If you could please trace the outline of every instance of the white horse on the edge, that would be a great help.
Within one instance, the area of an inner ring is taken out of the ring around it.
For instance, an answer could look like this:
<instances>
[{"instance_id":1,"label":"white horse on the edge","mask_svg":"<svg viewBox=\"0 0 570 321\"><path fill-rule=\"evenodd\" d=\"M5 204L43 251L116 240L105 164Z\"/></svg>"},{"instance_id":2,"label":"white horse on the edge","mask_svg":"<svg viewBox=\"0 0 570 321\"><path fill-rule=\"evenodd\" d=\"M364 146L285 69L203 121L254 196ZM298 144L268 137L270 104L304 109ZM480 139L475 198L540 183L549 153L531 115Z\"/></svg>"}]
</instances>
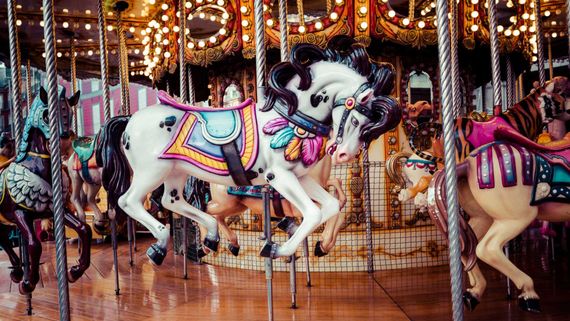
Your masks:
<instances>
[{"instance_id":1,"label":"white horse on the edge","mask_svg":"<svg viewBox=\"0 0 570 321\"><path fill-rule=\"evenodd\" d=\"M188 175L210 182L229 186L270 184L303 214L303 221L289 240L282 246L267 241L260 254L271 258L291 256L306 237L339 211L339 202L306 173L327 151L336 163L345 163L356 157L362 146L398 125L401 117L400 105L390 94L394 86L394 71L392 65L372 63L364 47L347 36L332 38L326 50L307 44L297 45L291 52L291 61L281 63L272 68L266 97L258 97L259 110L250 99L236 107L215 110L179 104L163 92L159 93L160 103L141 110L130 117L115 117L108 122L102 135L103 184L108 193L108 200L112 207L118 205L130 216L146 227L158 241L147 250L147 256L157 265L161 264L166 254L170 235L168 229L145 210L142 204L147 194L164 182L165 188L162 203L166 209L192 219L208 228L203 245L210 250L217 250L219 239L217 222L214 217L188 204L181 195ZM331 131L334 139L326 143Z\"/></svg>"}]
</instances>

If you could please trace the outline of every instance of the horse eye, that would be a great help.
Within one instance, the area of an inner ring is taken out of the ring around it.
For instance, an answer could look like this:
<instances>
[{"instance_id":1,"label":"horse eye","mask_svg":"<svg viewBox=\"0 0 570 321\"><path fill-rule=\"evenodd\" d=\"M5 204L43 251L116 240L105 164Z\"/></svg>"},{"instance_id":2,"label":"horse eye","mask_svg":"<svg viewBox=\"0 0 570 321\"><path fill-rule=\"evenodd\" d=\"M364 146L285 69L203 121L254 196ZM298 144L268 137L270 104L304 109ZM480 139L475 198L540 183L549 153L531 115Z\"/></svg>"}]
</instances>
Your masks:
<instances>
[{"instance_id":1,"label":"horse eye","mask_svg":"<svg viewBox=\"0 0 570 321\"><path fill-rule=\"evenodd\" d=\"M356 127L357 126L359 125L359 121L353 116L351 119L351 121L352 125Z\"/></svg>"}]
</instances>

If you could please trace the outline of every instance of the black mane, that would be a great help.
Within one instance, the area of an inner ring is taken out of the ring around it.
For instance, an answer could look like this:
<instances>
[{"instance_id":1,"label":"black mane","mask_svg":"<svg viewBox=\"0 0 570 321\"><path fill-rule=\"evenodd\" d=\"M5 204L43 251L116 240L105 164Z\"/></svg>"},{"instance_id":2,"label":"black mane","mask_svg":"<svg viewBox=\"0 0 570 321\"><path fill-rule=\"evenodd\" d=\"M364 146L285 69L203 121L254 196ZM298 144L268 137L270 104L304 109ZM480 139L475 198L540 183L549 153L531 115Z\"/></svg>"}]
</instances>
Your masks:
<instances>
[{"instance_id":1,"label":"black mane","mask_svg":"<svg viewBox=\"0 0 570 321\"><path fill-rule=\"evenodd\" d=\"M300 44L291 49L291 62L282 62L274 66L271 71L268 87L266 91L266 103L261 111L267 111L272 109L277 101L281 99L287 104L289 116L294 114L298 107L297 96L291 91L286 88L287 83L297 74L300 78L299 90L306 90L311 86L312 78L308 67L317 61L323 61L344 64L365 77L374 89L374 95L389 95L394 87L395 72L391 64L380 64L372 63L364 47L347 36L336 36L329 41L325 50L310 44Z\"/></svg>"}]
</instances>

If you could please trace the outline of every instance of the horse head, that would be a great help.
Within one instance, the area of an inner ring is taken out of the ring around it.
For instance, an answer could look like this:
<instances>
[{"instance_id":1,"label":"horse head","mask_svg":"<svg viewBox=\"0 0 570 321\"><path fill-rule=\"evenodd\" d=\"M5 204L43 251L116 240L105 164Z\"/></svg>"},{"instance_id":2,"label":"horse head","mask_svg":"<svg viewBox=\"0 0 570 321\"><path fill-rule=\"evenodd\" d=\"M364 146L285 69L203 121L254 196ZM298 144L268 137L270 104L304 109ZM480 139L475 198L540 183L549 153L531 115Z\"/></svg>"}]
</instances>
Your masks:
<instances>
[{"instance_id":1,"label":"horse head","mask_svg":"<svg viewBox=\"0 0 570 321\"><path fill-rule=\"evenodd\" d=\"M17 161L22 160L29 149L31 141L35 139L41 140L40 144L44 146L51 137L49 121L48 94L44 88L40 88L40 95L34 99L27 116L22 135L22 140L18 149L18 154ZM60 138L69 140L74 135L71 126L71 109L78 103L81 91L77 91L72 97L67 98L65 94L65 88L60 86L58 98L58 120L59 134Z\"/></svg>"},{"instance_id":2,"label":"horse head","mask_svg":"<svg viewBox=\"0 0 570 321\"><path fill-rule=\"evenodd\" d=\"M540 96L542 98L540 102L540 107L542 115L542 119L544 123L548 123L555 119L566 121L570 121L570 82L567 77L558 76L547 82ZM533 90L538 90L541 88L536 88Z\"/></svg>"},{"instance_id":3,"label":"horse head","mask_svg":"<svg viewBox=\"0 0 570 321\"><path fill-rule=\"evenodd\" d=\"M399 105L395 98L389 96L394 86L394 70L390 64L378 64L371 61L364 47L349 37L339 36L332 39L325 50L309 44L301 44L294 47L291 53L291 61L278 64L271 71L264 111L273 109L300 128L298 135L311 137L320 136L324 141L328 138L332 128L332 139L327 145L327 152L333 156L333 162L338 163L347 162L359 154L361 146L370 142L397 125L402 117Z\"/></svg>"}]
</instances>

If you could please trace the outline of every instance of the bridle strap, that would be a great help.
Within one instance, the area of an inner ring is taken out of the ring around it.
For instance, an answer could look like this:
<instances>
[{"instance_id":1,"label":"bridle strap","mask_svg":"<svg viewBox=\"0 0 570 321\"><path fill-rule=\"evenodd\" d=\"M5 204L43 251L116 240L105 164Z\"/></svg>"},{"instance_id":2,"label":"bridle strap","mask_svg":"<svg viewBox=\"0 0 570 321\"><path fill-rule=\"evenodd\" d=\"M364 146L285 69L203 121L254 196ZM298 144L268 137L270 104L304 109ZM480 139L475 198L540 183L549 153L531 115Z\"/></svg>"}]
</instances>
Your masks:
<instances>
[{"instance_id":1,"label":"bridle strap","mask_svg":"<svg viewBox=\"0 0 570 321\"><path fill-rule=\"evenodd\" d=\"M351 111L354 110L365 116L370 119L374 118L372 110L368 108L364 105L358 103L356 98L365 91L371 88L369 83L367 82L362 84L351 97L343 98L336 101L332 109L342 106L345 108L343 112L339 126L338 133L336 139L336 143L338 144L342 143L344 131L345 126Z\"/></svg>"},{"instance_id":2,"label":"bridle strap","mask_svg":"<svg viewBox=\"0 0 570 321\"><path fill-rule=\"evenodd\" d=\"M289 115L284 105L280 103L276 103L274 107L275 111L290 122L306 131L315 135L324 137L328 137L331 127L330 125L327 125L309 116L302 113L303 112L296 111L293 115Z\"/></svg>"}]
</instances>

